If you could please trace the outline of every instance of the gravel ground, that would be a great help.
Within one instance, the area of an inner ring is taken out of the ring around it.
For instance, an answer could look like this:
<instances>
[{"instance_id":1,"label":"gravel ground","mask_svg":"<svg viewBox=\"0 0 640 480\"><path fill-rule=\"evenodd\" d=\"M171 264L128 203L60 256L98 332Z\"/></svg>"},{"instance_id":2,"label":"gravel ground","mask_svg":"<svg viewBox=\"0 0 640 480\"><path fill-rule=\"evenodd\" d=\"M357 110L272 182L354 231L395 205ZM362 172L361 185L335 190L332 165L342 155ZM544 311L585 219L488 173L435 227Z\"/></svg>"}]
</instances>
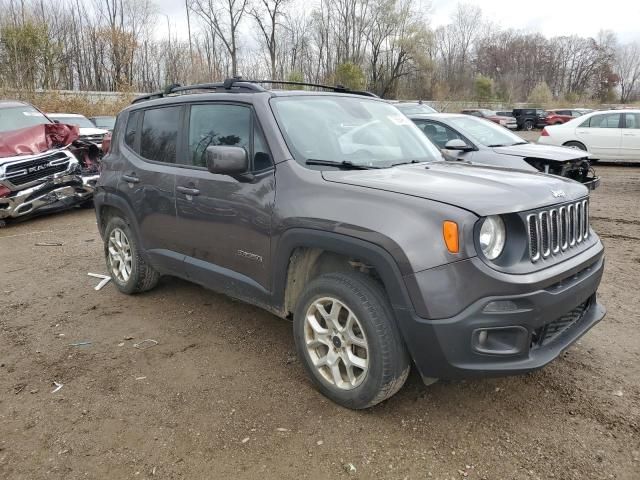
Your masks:
<instances>
[{"instance_id":1,"label":"gravel ground","mask_svg":"<svg viewBox=\"0 0 640 480\"><path fill-rule=\"evenodd\" d=\"M354 412L337 407L314 390L296 359L290 324L265 312L176 279L165 278L156 290L139 296L123 296L110 284L97 293L87 272L103 273L105 269L93 212L77 210L0 229L0 479L152 478L383 479L637 479L640 466L640 297L636 286L640 283L640 169L600 167L603 183L592 199L593 224L607 246L607 266L600 292L608 317L561 357L539 372L519 377L438 383L426 388L413 373L402 392L369 411ZM133 345L149 337L159 343L143 351ZM36 246L42 242L61 242L63 246ZM55 394L53 381L63 385Z\"/></svg>"}]
</instances>

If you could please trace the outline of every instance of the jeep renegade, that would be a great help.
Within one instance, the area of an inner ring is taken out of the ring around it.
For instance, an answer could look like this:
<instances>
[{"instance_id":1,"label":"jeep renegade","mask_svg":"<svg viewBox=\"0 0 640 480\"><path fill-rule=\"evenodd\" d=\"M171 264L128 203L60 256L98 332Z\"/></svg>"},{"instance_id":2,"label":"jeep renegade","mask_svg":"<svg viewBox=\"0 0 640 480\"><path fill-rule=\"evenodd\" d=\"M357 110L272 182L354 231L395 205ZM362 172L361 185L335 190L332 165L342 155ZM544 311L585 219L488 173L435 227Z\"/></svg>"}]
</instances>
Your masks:
<instances>
[{"instance_id":1,"label":"jeep renegade","mask_svg":"<svg viewBox=\"0 0 640 480\"><path fill-rule=\"evenodd\" d=\"M595 296L604 267L603 246L589 224L589 192L581 183L542 173L445 161L419 129L393 106L365 92L350 92L342 87L324 87L329 91L271 90L256 82L233 79L222 83L179 87L138 99L117 116L110 152L103 160L94 202L109 273L120 292L131 294L152 289L162 274L174 275L253 304L293 321L293 333L300 360L320 392L349 409L367 408L390 397L402 387L413 363L427 384L438 378L527 373L546 365L603 318L605 311Z\"/></svg>"}]
</instances>

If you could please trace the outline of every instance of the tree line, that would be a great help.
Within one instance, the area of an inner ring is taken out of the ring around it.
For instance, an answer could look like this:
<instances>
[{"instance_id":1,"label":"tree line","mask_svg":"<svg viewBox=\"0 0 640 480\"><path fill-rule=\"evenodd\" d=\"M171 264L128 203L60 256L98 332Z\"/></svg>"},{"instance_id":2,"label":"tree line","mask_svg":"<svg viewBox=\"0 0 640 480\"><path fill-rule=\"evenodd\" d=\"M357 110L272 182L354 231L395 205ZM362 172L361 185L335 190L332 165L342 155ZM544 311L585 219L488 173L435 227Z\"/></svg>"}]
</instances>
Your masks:
<instances>
[{"instance_id":1,"label":"tree line","mask_svg":"<svg viewBox=\"0 0 640 480\"><path fill-rule=\"evenodd\" d=\"M431 6L424 0L318 0L311 6L299 0L184 0L182 7L187 20L186 31L177 31L176 22L162 15L153 0L0 0L0 87L26 89L71 89L109 91L154 91L173 83L209 82L233 76L338 84L371 91L385 98L455 99L512 102L530 101L543 104L556 100L569 102L632 102L640 99L640 42L621 43L611 31L602 31L592 39L575 35L547 38L543 35L502 28L483 17L480 7L459 3L446 26L430 27Z\"/></svg>"}]
</instances>

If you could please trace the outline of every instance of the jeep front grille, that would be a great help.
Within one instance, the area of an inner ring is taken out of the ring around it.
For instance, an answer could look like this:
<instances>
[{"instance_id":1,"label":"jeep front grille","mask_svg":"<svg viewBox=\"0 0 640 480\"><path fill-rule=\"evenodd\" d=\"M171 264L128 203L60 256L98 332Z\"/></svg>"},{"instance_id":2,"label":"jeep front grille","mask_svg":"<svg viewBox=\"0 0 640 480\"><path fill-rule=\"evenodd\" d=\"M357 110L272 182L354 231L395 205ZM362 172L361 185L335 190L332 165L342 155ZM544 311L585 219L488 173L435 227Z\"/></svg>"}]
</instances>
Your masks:
<instances>
[{"instance_id":1,"label":"jeep front grille","mask_svg":"<svg viewBox=\"0 0 640 480\"><path fill-rule=\"evenodd\" d=\"M588 199L577 202L544 210L527 215L526 220L529 239L529 254L531 261L535 262L541 259L560 254L586 240L589 235L589 223L588 214L589 208Z\"/></svg>"},{"instance_id":2,"label":"jeep front grille","mask_svg":"<svg viewBox=\"0 0 640 480\"><path fill-rule=\"evenodd\" d=\"M47 177L51 175L65 171L68 167L70 159L63 151L24 161L13 163L7 166L4 175L6 180L16 186L21 186Z\"/></svg>"}]
</instances>

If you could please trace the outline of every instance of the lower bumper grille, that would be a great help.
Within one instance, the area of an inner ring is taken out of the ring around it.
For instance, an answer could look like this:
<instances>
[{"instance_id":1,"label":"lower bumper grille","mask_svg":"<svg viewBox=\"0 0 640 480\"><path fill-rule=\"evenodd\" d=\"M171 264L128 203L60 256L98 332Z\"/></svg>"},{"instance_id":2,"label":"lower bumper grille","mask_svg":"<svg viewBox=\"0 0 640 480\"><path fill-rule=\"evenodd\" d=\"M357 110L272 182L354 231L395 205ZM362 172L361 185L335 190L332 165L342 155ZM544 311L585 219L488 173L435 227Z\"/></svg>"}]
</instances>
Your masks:
<instances>
[{"instance_id":1,"label":"lower bumper grille","mask_svg":"<svg viewBox=\"0 0 640 480\"><path fill-rule=\"evenodd\" d=\"M531 347L541 347L550 343L563 333L568 329L580 322L591 305L591 298L576 307L559 318L542 326L534 331L532 336Z\"/></svg>"}]
</instances>

